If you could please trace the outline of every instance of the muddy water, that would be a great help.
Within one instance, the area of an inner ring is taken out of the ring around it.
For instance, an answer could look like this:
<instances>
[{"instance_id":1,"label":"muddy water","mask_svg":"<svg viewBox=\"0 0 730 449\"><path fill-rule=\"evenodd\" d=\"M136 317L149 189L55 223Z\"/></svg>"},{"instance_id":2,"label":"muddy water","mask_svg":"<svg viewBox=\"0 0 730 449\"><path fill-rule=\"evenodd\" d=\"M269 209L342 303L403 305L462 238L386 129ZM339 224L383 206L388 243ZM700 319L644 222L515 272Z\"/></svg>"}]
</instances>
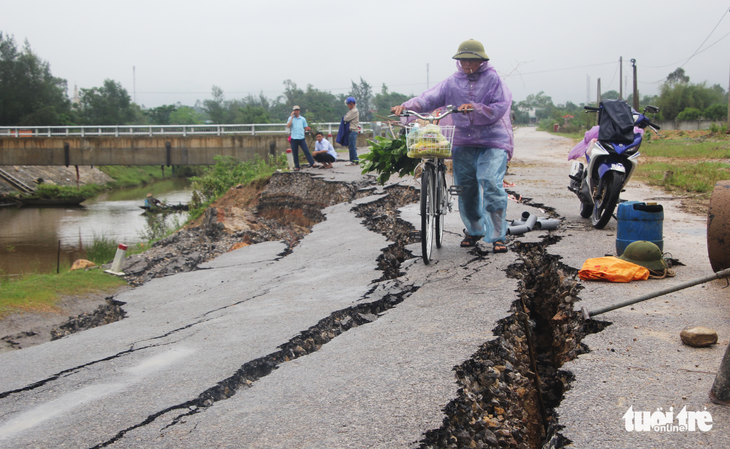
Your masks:
<instances>
[{"instance_id":1,"label":"muddy water","mask_svg":"<svg viewBox=\"0 0 730 449\"><path fill-rule=\"evenodd\" d=\"M86 257L86 248L91 245L95 236L109 237L120 243L131 245L148 240L144 236L149 227L148 218L139 207L143 204L148 191L169 204L188 203L192 192L186 179L174 179L160 182L146 187L121 190L104 194L84 202L81 207L47 207L43 208L25 207L21 208L9 207L0 208L0 278L13 277L23 273L40 273L55 272L59 261L59 241L60 245L60 266L69 266L77 259ZM186 213L167 215L167 223L171 224L177 219L181 224L187 218Z\"/></svg>"}]
</instances>

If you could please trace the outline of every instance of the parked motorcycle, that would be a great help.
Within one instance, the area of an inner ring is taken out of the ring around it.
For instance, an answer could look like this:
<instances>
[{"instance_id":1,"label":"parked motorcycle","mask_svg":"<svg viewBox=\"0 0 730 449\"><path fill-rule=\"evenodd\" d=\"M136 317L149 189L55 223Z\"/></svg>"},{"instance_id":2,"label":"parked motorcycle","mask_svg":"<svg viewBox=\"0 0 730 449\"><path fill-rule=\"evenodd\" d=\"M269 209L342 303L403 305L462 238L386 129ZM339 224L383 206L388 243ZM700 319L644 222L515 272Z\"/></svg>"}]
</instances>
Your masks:
<instances>
[{"instance_id":1,"label":"parked motorcycle","mask_svg":"<svg viewBox=\"0 0 730 449\"><path fill-rule=\"evenodd\" d=\"M586 132L584 140L573 148L567 159L574 160L571 168L569 189L577 195L580 201L580 215L584 218L590 217L593 228L602 229L609 222L620 199L620 194L630 179L636 167L645 128L649 127L658 135L659 127L651 123L645 114L659 112L656 106L646 106L641 114L635 111L624 100L604 100L596 107L584 107L587 113L598 113L598 125ZM581 156L586 156L587 166L577 160Z\"/></svg>"}]
</instances>

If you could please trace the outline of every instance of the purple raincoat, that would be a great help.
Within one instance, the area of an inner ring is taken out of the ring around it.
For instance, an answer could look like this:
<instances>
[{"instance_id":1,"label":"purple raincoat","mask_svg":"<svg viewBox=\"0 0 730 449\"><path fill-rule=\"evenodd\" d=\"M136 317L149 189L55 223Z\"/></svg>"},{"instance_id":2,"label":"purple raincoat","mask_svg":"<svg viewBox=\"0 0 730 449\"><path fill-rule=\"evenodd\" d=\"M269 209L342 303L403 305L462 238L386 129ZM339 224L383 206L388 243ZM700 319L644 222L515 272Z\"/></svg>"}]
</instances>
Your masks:
<instances>
[{"instance_id":1,"label":"purple raincoat","mask_svg":"<svg viewBox=\"0 0 730 449\"><path fill-rule=\"evenodd\" d=\"M456 127L454 138L454 146L472 146L490 148L498 148L506 151L510 160L513 153L513 136L510 117L512 101L511 93L490 63L485 61L474 74L467 75L461 68L461 64L457 61L457 71L445 80L418 96L405 102L402 106L418 112L428 112L447 105L459 106L470 102L475 108L474 112L466 114L452 114L440 122L445 125L451 119Z\"/></svg>"}]
</instances>

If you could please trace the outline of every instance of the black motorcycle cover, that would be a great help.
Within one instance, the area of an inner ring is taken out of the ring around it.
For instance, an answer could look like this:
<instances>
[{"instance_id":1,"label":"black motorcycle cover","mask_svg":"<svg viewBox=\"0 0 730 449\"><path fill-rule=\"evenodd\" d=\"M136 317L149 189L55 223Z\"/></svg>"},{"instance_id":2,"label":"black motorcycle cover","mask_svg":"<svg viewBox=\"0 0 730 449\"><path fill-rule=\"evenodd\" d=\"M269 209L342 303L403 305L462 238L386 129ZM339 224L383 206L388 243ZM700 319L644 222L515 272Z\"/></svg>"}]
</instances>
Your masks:
<instances>
[{"instance_id":1,"label":"black motorcycle cover","mask_svg":"<svg viewBox=\"0 0 730 449\"><path fill-rule=\"evenodd\" d=\"M624 100L603 100L600 105L601 109L599 119L600 128L598 138L599 141L608 141L617 143L628 144L634 142L633 121L633 116L631 108Z\"/></svg>"}]
</instances>

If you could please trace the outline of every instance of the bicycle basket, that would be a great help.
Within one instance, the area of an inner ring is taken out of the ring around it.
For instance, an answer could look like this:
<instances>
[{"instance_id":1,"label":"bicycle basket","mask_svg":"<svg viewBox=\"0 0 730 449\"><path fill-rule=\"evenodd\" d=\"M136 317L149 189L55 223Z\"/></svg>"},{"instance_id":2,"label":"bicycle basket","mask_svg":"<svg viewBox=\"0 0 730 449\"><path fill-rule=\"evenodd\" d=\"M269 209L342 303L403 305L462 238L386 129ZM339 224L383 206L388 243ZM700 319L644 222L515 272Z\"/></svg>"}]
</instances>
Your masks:
<instances>
[{"instance_id":1,"label":"bicycle basket","mask_svg":"<svg viewBox=\"0 0 730 449\"><path fill-rule=\"evenodd\" d=\"M423 127L412 128L408 130L407 139L407 145L408 149L407 156L411 158L449 158L452 154L451 150L453 141L455 127L431 124Z\"/></svg>"}]
</instances>

